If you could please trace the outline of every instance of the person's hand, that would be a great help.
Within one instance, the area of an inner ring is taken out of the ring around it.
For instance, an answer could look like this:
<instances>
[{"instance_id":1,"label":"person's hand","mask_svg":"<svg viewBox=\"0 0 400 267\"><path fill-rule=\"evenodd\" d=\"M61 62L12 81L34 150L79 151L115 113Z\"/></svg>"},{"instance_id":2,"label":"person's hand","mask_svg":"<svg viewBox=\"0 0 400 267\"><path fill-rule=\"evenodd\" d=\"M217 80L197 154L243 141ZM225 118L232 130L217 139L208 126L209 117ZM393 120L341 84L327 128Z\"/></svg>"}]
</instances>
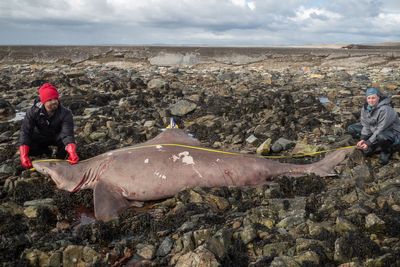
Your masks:
<instances>
[{"instance_id":1,"label":"person's hand","mask_svg":"<svg viewBox=\"0 0 400 267\"><path fill-rule=\"evenodd\" d=\"M361 140L357 143L356 148L363 150L364 150L368 149L368 145L366 141L365 140Z\"/></svg>"},{"instance_id":2,"label":"person's hand","mask_svg":"<svg viewBox=\"0 0 400 267\"><path fill-rule=\"evenodd\" d=\"M79 162L79 158L76 152L76 144L74 143L69 143L65 148L69 155L68 160L71 165Z\"/></svg>"},{"instance_id":3,"label":"person's hand","mask_svg":"<svg viewBox=\"0 0 400 267\"><path fill-rule=\"evenodd\" d=\"M33 167L32 164L32 163L29 157L29 153L30 147L26 145L21 145L19 148L20 154L20 158L21 166L26 169L29 169Z\"/></svg>"}]
</instances>

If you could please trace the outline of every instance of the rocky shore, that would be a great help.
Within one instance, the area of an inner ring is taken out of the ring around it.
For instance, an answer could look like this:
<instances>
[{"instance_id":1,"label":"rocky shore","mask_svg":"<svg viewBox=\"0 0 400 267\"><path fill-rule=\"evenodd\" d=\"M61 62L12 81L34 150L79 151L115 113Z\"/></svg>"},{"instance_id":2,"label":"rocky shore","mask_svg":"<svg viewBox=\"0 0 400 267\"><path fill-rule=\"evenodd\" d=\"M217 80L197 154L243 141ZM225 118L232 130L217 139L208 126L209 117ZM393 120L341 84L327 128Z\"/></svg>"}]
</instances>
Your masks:
<instances>
[{"instance_id":1,"label":"rocky shore","mask_svg":"<svg viewBox=\"0 0 400 267\"><path fill-rule=\"evenodd\" d=\"M49 178L20 168L17 150L20 124L24 113L32 104L39 85L49 81L58 87L62 95L62 103L73 111L75 122L75 131L80 159L86 159L110 150L143 142L157 135L174 118L179 126L198 139L207 147L244 153L263 153L267 155L289 155L291 151L310 152L347 146L356 143L345 132L348 125L358 120L365 87L376 86L391 96L395 108L400 108L400 50L379 48L356 49L165 47L2 47L0 52L0 261L2 266L311 266L400 266L400 158L396 152L388 166L380 167L377 157L365 158L356 151L338 167L336 177L322 178L312 175L295 178L281 177L272 183L252 188L189 188L171 198L124 211L117 220L106 223L92 219L92 191L70 193L58 190ZM283 160L290 162L305 163L319 160L321 156Z\"/></svg>"}]
</instances>

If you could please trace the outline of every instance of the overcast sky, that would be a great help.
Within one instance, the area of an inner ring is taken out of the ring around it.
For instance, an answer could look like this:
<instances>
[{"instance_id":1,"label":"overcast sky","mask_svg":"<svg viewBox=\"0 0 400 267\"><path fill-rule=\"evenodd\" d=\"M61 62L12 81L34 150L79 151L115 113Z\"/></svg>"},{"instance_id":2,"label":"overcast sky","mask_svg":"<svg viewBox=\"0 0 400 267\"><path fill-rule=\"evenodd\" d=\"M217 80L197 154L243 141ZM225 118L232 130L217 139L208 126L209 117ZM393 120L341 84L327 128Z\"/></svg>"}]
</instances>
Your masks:
<instances>
[{"instance_id":1,"label":"overcast sky","mask_svg":"<svg viewBox=\"0 0 400 267\"><path fill-rule=\"evenodd\" d=\"M16 44L66 45L125 44L129 45L148 44L193 45L244 45L259 46L282 45L333 44L366 43L374 43L392 41L400 41L400 0L222 0L0 0L0 45Z\"/></svg>"}]
</instances>

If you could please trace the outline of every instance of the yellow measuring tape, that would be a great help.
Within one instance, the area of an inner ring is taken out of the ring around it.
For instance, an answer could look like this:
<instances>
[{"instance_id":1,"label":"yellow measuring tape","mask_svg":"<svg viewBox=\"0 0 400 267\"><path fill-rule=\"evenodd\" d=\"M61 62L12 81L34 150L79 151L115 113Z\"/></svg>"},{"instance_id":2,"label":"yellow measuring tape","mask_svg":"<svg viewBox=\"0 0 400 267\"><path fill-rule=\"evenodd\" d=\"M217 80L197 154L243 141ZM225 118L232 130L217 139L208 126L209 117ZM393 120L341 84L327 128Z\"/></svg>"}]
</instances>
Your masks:
<instances>
[{"instance_id":1,"label":"yellow measuring tape","mask_svg":"<svg viewBox=\"0 0 400 267\"><path fill-rule=\"evenodd\" d=\"M185 145L181 144L155 144L153 145L147 145L117 149L117 151L133 150L145 148L165 146L171 146L187 148L216 153L224 154L229 155L254 155L252 154L245 154L237 152L230 152L219 150L194 146ZM329 152L339 150L354 148L356 146L346 146L344 147L324 150L315 152L307 153L302 153L290 155L263 156L255 155L257 157L262 158L278 159L289 158L299 158L308 156L312 156ZM56 162L65 161L67 160L55 159L45 159L41 160L36 160L32 162ZM35 168L31 168L30 171L35 171ZM82 160L85 161L87 160Z\"/></svg>"},{"instance_id":2,"label":"yellow measuring tape","mask_svg":"<svg viewBox=\"0 0 400 267\"><path fill-rule=\"evenodd\" d=\"M174 146L193 149L199 150L216 153L232 155L254 155L252 154L245 154L237 152L230 152L219 150L194 146L185 145L181 144L157 144L155 145L148 145L136 147L118 149L119 151L144 148L162 146ZM265 158L277 159L282 158L297 158L301 157L312 156L337 150L341 150L346 149L353 148L356 146L347 146L343 147L332 149L323 150L315 152L309 153L302 153L290 155L265 156L255 155L256 157Z\"/></svg>"}]
</instances>

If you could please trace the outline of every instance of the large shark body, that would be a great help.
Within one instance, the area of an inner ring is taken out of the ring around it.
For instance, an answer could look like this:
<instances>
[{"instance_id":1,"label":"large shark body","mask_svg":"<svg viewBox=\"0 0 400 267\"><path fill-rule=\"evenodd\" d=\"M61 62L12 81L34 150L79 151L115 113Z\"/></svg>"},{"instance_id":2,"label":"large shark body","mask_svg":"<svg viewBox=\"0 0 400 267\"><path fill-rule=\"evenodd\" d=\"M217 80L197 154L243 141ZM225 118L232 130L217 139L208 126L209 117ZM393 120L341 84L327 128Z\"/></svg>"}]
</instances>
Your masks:
<instances>
[{"instance_id":1,"label":"large shark body","mask_svg":"<svg viewBox=\"0 0 400 267\"><path fill-rule=\"evenodd\" d=\"M329 154L321 161L311 164L300 165L284 163L251 155L218 151L200 147L199 141L189 136L179 129L168 129L149 141L142 144L111 151L73 165L65 161L55 162L32 162L38 172L50 176L58 188L72 192L89 188L94 190L94 209L96 218L105 221L115 218L122 209L144 201L163 199L174 195L184 189L198 186L205 187L236 186L240 187L260 185L272 180L276 177L284 175L291 176L314 173L322 177L332 175L331 170L343 160L350 150L338 150Z\"/></svg>"}]
</instances>

